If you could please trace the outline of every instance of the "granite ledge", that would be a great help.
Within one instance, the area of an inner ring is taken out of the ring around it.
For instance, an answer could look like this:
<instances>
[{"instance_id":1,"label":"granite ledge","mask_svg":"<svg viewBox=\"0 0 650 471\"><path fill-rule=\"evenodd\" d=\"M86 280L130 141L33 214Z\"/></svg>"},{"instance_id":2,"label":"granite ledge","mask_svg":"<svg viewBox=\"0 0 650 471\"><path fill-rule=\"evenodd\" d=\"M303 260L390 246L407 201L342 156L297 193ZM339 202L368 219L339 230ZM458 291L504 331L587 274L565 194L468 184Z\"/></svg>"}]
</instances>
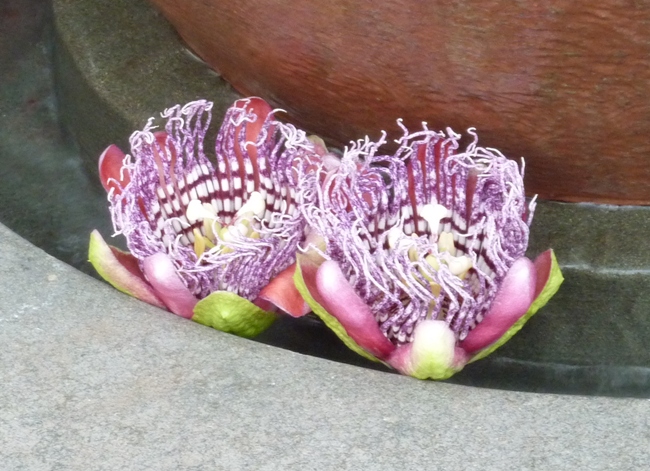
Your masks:
<instances>
[{"instance_id":1,"label":"granite ledge","mask_svg":"<svg viewBox=\"0 0 650 471\"><path fill-rule=\"evenodd\" d=\"M423 469L426 465L447 470L524 469L649 469L650 454L644 445L650 437L650 400L534 394L483 389L428 382L309 357L224 334L174 316L130 298L56 260L0 225L0 376L3 380L0 396L0 469L76 470L321 469Z\"/></svg>"}]
</instances>

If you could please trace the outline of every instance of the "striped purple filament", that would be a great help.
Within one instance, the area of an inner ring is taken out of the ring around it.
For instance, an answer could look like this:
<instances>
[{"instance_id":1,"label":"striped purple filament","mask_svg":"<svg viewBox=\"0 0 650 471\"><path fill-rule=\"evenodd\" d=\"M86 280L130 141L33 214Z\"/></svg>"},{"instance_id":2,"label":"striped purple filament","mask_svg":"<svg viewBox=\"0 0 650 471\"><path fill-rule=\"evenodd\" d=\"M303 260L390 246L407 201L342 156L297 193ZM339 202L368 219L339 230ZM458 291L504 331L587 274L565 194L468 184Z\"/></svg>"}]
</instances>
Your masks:
<instances>
[{"instance_id":1,"label":"striped purple filament","mask_svg":"<svg viewBox=\"0 0 650 471\"><path fill-rule=\"evenodd\" d=\"M436 133L425 128L420 132L404 135L399 141L400 147L394 155L378 155L383 140L377 143L361 142L346 151L341 168L346 170L328 176L326 187L315 206L304 210L308 222L326 239L328 256L339 263L357 292L371 308L383 333L395 344L410 342L416 324L426 318L444 319L461 340L479 323L495 295L501 280L515 259L524 254L527 245L528 229L534 203L526 207L521 173L516 163L508 160L495 150L476 147L476 140L463 152L458 152L459 135ZM350 194L366 195L355 204L341 204Z\"/></svg>"},{"instance_id":2,"label":"striped purple filament","mask_svg":"<svg viewBox=\"0 0 650 471\"><path fill-rule=\"evenodd\" d=\"M167 120L164 132L153 133L152 121L142 130L131 135L132 160L124 166L130 177L130 182L120 193L111 195L111 208L116 231L125 235L131 253L140 260L159 252L165 252L171 257L183 281L197 297L201 298L217 290L229 290L252 300L271 279L294 261L297 246L304 236L304 221L297 210L299 182L305 178L313 150L305 136L274 120L271 113L259 113L255 107L231 107L216 138L215 151L216 166L209 160L204 149L204 139L210 123L211 102L199 101L168 109L163 115Z\"/></svg>"}]
</instances>

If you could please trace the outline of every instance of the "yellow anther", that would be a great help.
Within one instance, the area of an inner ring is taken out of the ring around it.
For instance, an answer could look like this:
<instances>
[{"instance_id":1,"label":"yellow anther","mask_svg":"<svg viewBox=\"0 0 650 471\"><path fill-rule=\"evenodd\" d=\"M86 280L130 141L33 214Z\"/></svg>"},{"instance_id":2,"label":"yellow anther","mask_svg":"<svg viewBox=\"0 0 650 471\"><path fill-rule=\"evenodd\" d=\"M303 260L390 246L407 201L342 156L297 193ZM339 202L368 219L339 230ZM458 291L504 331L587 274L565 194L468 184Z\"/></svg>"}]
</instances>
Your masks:
<instances>
[{"instance_id":1,"label":"yellow anther","mask_svg":"<svg viewBox=\"0 0 650 471\"><path fill-rule=\"evenodd\" d=\"M437 259L432 255L426 255L425 260L430 267L436 272L439 268L439 263ZM429 271L424 268L423 266L419 266L418 269L420 273L429 283L434 281Z\"/></svg>"},{"instance_id":2,"label":"yellow anther","mask_svg":"<svg viewBox=\"0 0 650 471\"><path fill-rule=\"evenodd\" d=\"M438 260L435 256L431 255L426 255L425 260L433 269L437 271L440 267L439 261Z\"/></svg>"},{"instance_id":3,"label":"yellow anther","mask_svg":"<svg viewBox=\"0 0 650 471\"><path fill-rule=\"evenodd\" d=\"M436 297L440 296L441 290L441 286L438 284L434 282L430 282L430 287L432 294ZM436 305L436 301L432 299L429 303L427 311L427 319L432 319L433 317L433 313Z\"/></svg>"},{"instance_id":4,"label":"yellow anther","mask_svg":"<svg viewBox=\"0 0 650 471\"><path fill-rule=\"evenodd\" d=\"M211 249L215 247L215 244L210 240L207 237L203 236L198 228L193 229L194 241L194 250L197 256L199 257L205 252L206 248Z\"/></svg>"},{"instance_id":5,"label":"yellow anther","mask_svg":"<svg viewBox=\"0 0 650 471\"><path fill-rule=\"evenodd\" d=\"M438 243L438 248L440 252L447 252L454 257L456 254L456 247L455 249L453 234L450 232L443 232L439 234Z\"/></svg>"},{"instance_id":6,"label":"yellow anther","mask_svg":"<svg viewBox=\"0 0 650 471\"><path fill-rule=\"evenodd\" d=\"M252 232L249 236L250 238L255 239L260 239L261 237L259 233L257 232Z\"/></svg>"},{"instance_id":7,"label":"yellow anther","mask_svg":"<svg viewBox=\"0 0 650 471\"><path fill-rule=\"evenodd\" d=\"M304 245L306 249L305 256L311 260L319 265L326 260L322 255L326 252L327 245L325 239L321 236L314 230L308 229L305 240Z\"/></svg>"},{"instance_id":8,"label":"yellow anther","mask_svg":"<svg viewBox=\"0 0 650 471\"><path fill-rule=\"evenodd\" d=\"M232 242L235 238L233 233L231 232L230 227L231 226L224 226L226 227L222 227L219 231L219 239L223 241L224 242Z\"/></svg>"},{"instance_id":9,"label":"yellow anther","mask_svg":"<svg viewBox=\"0 0 650 471\"><path fill-rule=\"evenodd\" d=\"M315 145L318 146L322 147L324 151L327 151L327 148L323 139L316 135L311 135L306 138Z\"/></svg>"},{"instance_id":10,"label":"yellow anther","mask_svg":"<svg viewBox=\"0 0 650 471\"><path fill-rule=\"evenodd\" d=\"M432 319L433 312L435 308L436 304L436 302L434 301L430 301L429 304L427 311L427 315L426 318L428 319Z\"/></svg>"},{"instance_id":11,"label":"yellow anther","mask_svg":"<svg viewBox=\"0 0 650 471\"><path fill-rule=\"evenodd\" d=\"M211 249L215 247L215 243L206 237L203 237L204 241L205 244L208 249Z\"/></svg>"},{"instance_id":12,"label":"yellow anther","mask_svg":"<svg viewBox=\"0 0 650 471\"><path fill-rule=\"evenodd\" d=\"M216 234L219 234L223 226L217 221L213 219L205 219L203 222L203 228L207 239L212 242L216 242L217 240Z\"/></svg>"},{"instance_id":13,"label":"yellow anther","mask_svg":"<svg viewBox=\"0 0 650 471\"><path fill-rule=\"evenodd\" d=\"M193 228L194 240L194 251L199 258L204 252L206 247L205 239L198 228Z\"/></svg>"},{"instance_id":14,"label":"yellow anther","mask_svg":"<svg viewBox=\"0 0 650 471\"><path fill-rule=\"evenodd\" d=\"M441 286L435 282L431 282L430 285L430 289L432 293L436 298L440 296L441 290ZM429 303L427 311L427 316L428 320L433 318L433 313L435 309L436 305L436 301L432 299Z\"/></svg>"},{"instance_id":15,"label":"yellow anther","mask_svg":"<svg viewBox=\"0 0 650 471\"><path fill-rule=\"evenodd\" d=\"M462 279L464 279L468 272L473 266L471 258L464 255L459 257L451 257L448 263L449 268L452 274L457 276Z\"/></svg>"},{"instance_id":16,"label":"yellow anther","mask_svg":"<svg viewBox=\"0 0 650 471\"><path fill-rule=\"evenodd\" d=\"M232 232L230 226L225 226L220 229L219 234L219 238L222 242L226 243L231 242L235 239L235 236ZM222 255L223 254L233 253L234 249L226 245L222 244L220 246Z\"/></svg>"},{"instance_id":17,"label":"yellow anther","mask_svg":"<svg viewBox=\"0 0 650 471\"><path fill-rule=\"evenodd\" d=\"M416 246L411 246L408 251L408 255L411 262L415 262L419 260L419 255ZM418 239L418 235L414 233L412 235L411 233L411 238L416 239Z\"/></svg>"}]
</instances>

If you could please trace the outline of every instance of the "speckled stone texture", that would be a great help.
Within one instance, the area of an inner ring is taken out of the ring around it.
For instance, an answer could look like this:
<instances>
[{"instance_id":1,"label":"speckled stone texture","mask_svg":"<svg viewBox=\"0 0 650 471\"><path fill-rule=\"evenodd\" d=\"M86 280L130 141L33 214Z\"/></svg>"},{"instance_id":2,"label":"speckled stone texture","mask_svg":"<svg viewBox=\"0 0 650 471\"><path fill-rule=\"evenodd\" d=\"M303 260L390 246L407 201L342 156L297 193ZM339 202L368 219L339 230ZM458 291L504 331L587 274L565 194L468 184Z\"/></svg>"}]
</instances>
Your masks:
<instances>
[{"instance_id":1,"label":"speckled stone texture","mask_svg":"<svg viewBox=\"0 0 650 471\"><path fill-rule=\"evenodd\" d=\"M589 380L594 371L580 367L612 368L615 377L607 384L636 382L645 390L650 390L650 349L644 347L650 337L650 293L650 208L564 204L541 201L533 224L529 257L553 246L567 279L556 297L530 321L527 327L485 364L489 366L495 362L524 362L530 368L548 368L549 364L559 363L579 368L573 372ZM79 142L90 168L94 169L98 152L113 141L123 144L132 130L141 128L147 118L168 106L201 97L217 101L214 120L220 119L221 113L236 97L231 88L204 65L191 57L166 21L144 0L116 0L112 2L99 2L95 0L53 0L58 39L56 71L61 94L62 117ZM633 373L619 371L620 367L643 367ZM508 374L502 374L506 384Z\"/></svg>"},{"instance_id":2,"label":"speckled stone texture","mask_svg":"<svg viewBox=\"0 0 650 471\"><path fill-rule=\"evenodd\" d=\"M547 395L501 391L429 382L304 356L218 332L134 300L52 258L0 225L0 379L0 470L50 471L141 470L373 470L414 469L476 470L505 469L528 470L637 470L649 468L650 406L649 400Z\"/></svg>"}]
</instances>

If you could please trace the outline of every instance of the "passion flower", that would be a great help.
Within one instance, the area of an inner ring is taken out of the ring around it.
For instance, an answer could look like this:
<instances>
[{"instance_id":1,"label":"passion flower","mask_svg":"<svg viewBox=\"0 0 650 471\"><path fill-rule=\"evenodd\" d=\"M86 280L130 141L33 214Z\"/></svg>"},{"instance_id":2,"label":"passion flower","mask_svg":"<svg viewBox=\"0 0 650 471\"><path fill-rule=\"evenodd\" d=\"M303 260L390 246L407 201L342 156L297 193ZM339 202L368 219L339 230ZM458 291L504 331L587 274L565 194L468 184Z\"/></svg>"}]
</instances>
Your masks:
<instances>
[{"instance_id":1,"label":"passion flower","mask_svg":"<svg viewBox=\"0 0 650 471\"><path fill-rule=\"evenodd\" d=\"M89 258L100 274L118 289L187 318L244 336L254 336L274 320L274 304L294 315L303 315L308 309L292 282L296 248L305 235L305 222L297 208L302 197L301 183L319 158L313 145L302 132L274 120L271 108L259 97L237 101L227 112L216 139L214 166L207 156L204 141L210 123L212 102L198 101L168 109L161 116L167 119L164 132L154 132L153 120L130 137L131 155L126 155L115 146L108 147L99 160L100 177L107 191L115 233L124 235L130 254L108 246L96 230L91 237Z\"/></svg>"},{"instance_id":2,"label":"passion flower","mask_svg":"<svg viewBox=\"0 0 650 471\"><path fill-rule=\"evenodd\" d=\"M321 239L320 244L312 244L308 255L300 256L295 278L299 290L314 312L352 349L369 358L382 361L403 373L419 378L446 379L468 363L488 355L510 338L559 288L563 279L552 251L545 252L533 262L525 257L535 202L526 200L523 185L523 169L496 150L479 147L473 130L468 131L474 140L463 152L459 151L459 136L448 130L446 134L430 131L425 127L412 135L405 128L396 154L380 155L385 136L379 142L359 141L346 150L337 170L324 169L317 200L303 204L302 211L312 229Z\"/></svg>"}]
</instances>

